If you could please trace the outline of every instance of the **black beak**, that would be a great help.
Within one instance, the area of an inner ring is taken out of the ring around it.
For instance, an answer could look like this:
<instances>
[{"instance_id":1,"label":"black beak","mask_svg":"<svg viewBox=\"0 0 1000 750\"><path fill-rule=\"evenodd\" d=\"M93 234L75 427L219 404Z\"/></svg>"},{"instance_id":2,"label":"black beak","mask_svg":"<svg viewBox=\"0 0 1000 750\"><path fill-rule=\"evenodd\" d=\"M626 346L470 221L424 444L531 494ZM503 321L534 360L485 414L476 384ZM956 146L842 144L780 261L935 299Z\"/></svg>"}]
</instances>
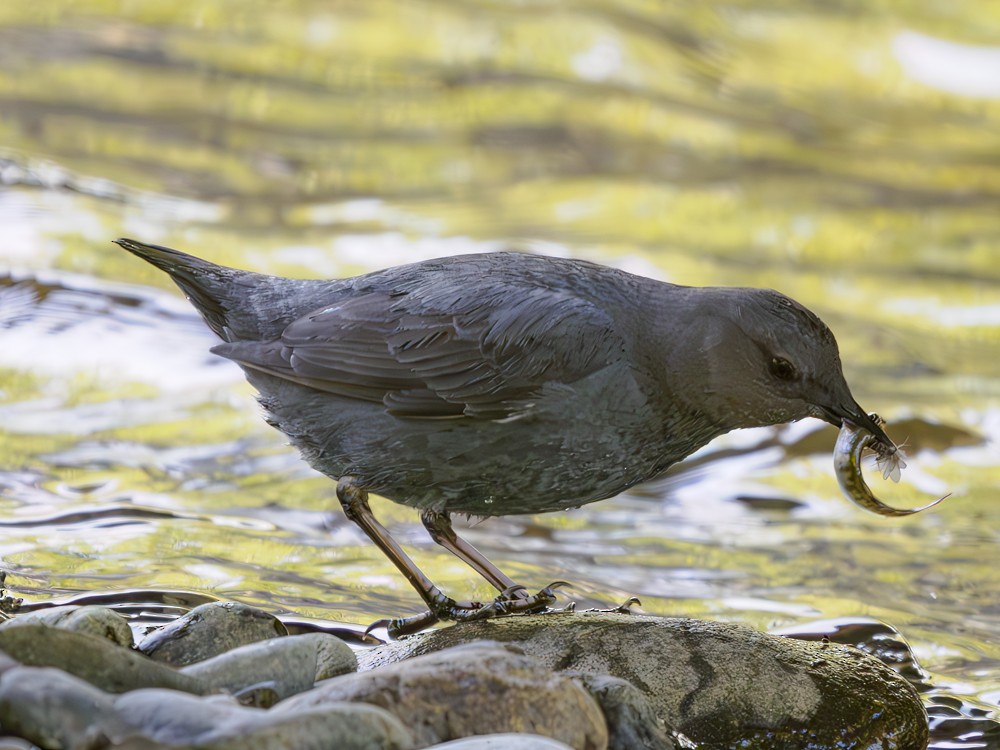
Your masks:
<instances>
[{"instance_id":1,"label":"black beak","mask_svg":"<svg viewBox=\"0 0 1000 750\"><path fill-rule=\"evenodd\" d=\"M835 426L839 427L846 421L871 433L883 446L895 448L895 445L878 423L867 414L853 399L849 399L846 406L837 405L832 407L824 406L819 406L817 415Z\"/></svg>"}]
</instances>

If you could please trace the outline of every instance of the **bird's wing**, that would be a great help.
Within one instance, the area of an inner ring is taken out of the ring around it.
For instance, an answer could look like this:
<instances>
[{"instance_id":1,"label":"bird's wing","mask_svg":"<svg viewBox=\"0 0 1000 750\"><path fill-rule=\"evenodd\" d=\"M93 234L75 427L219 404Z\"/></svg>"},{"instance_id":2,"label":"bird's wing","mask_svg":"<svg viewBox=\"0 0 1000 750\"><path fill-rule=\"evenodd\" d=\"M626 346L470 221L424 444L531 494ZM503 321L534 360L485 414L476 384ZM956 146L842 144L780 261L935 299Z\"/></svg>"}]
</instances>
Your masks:
<instances>
[{"instance_id":1,"label":"bird's wing","mask_svg":"<svg viewBox=\"0 0 1000 750\"><path fill-rule=\"evenodd\" d=\"M429 287L406 290L369 290L309 313L289 324L278 341L225 343L212 350L253 369L345 397L383 403L391 413L406 417L502 419L529 413L543 386L573 383L618 359L625 347L610 315L590 302L569 293L536 286L507 286L500 289L443 292Z\"/></svg>"}]
</instances>

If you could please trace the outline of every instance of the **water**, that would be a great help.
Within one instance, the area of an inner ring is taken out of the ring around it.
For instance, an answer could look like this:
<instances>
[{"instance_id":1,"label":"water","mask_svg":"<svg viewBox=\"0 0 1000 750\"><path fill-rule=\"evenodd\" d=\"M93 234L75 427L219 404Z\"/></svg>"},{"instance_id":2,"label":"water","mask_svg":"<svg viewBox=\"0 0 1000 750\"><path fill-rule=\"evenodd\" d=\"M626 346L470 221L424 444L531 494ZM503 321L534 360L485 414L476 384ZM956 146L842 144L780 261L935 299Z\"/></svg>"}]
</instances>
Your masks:
<instances>
[{"instance_id":1,"label":"water","mask_svg":"<svg viewBox=\"0 0 1000 750\"><path fill-rule=\"evenodd\" d=\"M709 446L656 485L564 514L457 522L460 531L512 577L530 587L570 579L578 606L617 604L635 594L646 612L711 618L859 644L898 665L926 698L937 748L1000 747L1000 377L1000 99L1000 6L984 1L952 5L839 3L452 3L446 2L140 3L43 0L0 7L0 553L9 591L35 606L100 598L150 623L211 597L238 599L302 621L333 621L355 631L376 618L417 612L418 598L391 566L337 510L332 483L310 471L261 420L238 368L207 353L213 337L163 275L109 244L121 235L188 249L219 262L285 275L341 276L419 258L508 247L594 259L680 283L771 286L816 309L838 336L849 382L862 405L888 419L890 435L907 443L908 465L898 486L866 473L877 495L902 508L953 492L942 506L912 518L884 519L858 510L841 498L832 471L833 428L814 422L732 434ZM375 499L374 510L439 585L463 599L491 595L462 565L430 543L411 510Z\"/></svg>"}]
</instances>

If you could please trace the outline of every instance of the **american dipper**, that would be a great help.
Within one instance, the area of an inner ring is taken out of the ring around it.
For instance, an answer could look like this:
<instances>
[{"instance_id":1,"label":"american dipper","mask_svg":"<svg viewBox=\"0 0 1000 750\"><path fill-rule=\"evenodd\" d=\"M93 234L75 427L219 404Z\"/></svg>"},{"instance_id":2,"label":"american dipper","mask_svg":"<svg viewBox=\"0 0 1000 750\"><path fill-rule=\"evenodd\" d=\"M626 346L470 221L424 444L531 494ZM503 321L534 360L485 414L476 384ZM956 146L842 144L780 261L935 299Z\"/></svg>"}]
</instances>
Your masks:
<instances>
[{"instance_id":1,"label":"american dipper","mask_svg":"<svg viewBox=\"0 0 1000 750\"><path fill-rule=\"evenodd\" d=\"M412 263L342 280L296 280L223 267L172 249L120 238L116 243L169 274L223 342L211 350L239 364L258 393L269 423L287 435L312 467L338 481L337 494L345 512L393 562L428 604L427 613L386 622L391 636L412 632L439 619L468 620L510 612L539 611L553 602L556 583L531 596L452 530L450 513L493 516L563 510L613 496L638 483L659 477L673 464L728 430L817 417L839 426L845 421L871 433L879 444L894 444L855 401L843 376L837 344L828 327L807 308L774 290L718 287L696 288L660 282L589 262L509 252L466 255ZM443 594L408 557L369 510L368 491L418 509L432 538L472 567L501 593L491 604L459 603Z\"/></svg>"}]
</instances>

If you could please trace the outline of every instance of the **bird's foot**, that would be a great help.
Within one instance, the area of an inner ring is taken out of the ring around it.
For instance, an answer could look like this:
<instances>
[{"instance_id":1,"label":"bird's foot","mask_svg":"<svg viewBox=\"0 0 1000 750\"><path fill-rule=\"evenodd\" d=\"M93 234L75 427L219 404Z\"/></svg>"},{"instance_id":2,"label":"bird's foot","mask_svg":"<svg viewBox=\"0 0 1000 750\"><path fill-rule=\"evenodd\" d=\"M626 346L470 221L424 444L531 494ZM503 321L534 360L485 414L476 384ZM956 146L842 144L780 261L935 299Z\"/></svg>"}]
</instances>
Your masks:
<instances>
[{"instance_id":1,"label":"bird's foot","mask_svg":"<svg viewBox=\"0 0 1000 750\"><path fill-rule=\"evenodd\" d=\"M627 614L632 614L631 608L634 606L641 606L641 602L637 597L632 596L620 605L616 607L603 609L597 608L586 610L588 612Z\"/></svg>"},{"instance_id":2,"label":"bird's foot","mask_svg":"<svg viewBox=\"0 0 1000 750\"><path fill-rule=\"evenodd\" d=\"M385 627L390 640L419 632L431 626L440 620L438 616L429 610L419 614L401 618L385 618L374 621L364 630L367 637L374 630L381 627Z\"/></svg>"},{"instance_id":3,"label":"bird's foot","mask_svg":"<svg viewBox=\"0 0 1000 750\"><path fill-rule=\"evenodd\" d=\"M381 619L372 623L365 631L366 635L376 628L385 627L390 638L394 639L419 632L440 621L468 622L489 619L500 616L515 614L531 614L545 612L556 600L556 589L571 585L563 581L555 581L533 595L528 595L524 586L519 585L511 586L486 605L477 602L461 603L443 596L433 603L433 608L419 614L401 618Z\"/></svg>"},{"instance_id":4,"label":"bird's foot","mask_svg":"<svg viewBox=\"0 0 1000 750\"><path fill-rule=\"evenodd\" d=\"M496 609L498 614L533 614L547 611L556 600L555 591L560 588L572 586L566 581L555 581L533 595L528 595L526 587L519 585L510 587L504 591L491 603L490 607Z\"/></svg>"}]
</instances>

